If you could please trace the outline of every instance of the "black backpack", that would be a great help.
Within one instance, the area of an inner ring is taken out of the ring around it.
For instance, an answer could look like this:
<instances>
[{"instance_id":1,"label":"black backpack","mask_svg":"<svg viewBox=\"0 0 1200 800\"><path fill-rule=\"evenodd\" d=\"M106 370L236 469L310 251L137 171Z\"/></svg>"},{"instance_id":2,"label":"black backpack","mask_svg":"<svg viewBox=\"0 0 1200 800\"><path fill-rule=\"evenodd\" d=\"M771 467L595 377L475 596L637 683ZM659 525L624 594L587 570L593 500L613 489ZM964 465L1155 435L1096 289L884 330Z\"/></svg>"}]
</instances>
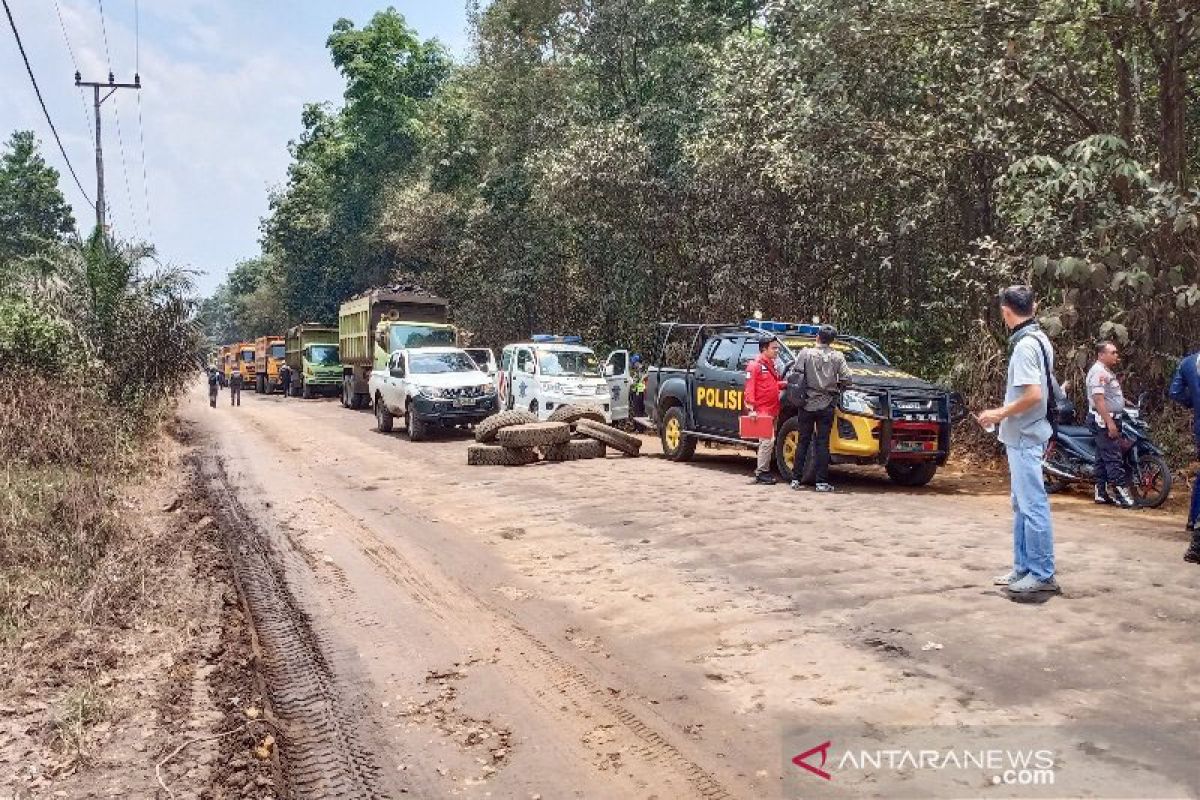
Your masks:
<instances>
[{"instance_id":1,"label":"black backpack","mask_svg":"<svg viewBox=\"0 0 1200 800\"><path fill-rule=\"evenodd\" d=\"M1048 391L1046 417L1052 427L1053 434L1058 435L1060 412L1058 395L1047 352L1041 338L1035 334L1031 334L1037 343L1042 355L1043 364L1046 375L1047 391Z\"/></svg>"},{"instance_id":2,"label":"black backpack","mask_svg":"<svg viewBox=\"0 0 1200 800\"><path fill-rule=\"evenodd\" d=\"M791 368L786 379L785 399L789 405L797 409L802 408L807 399L807 384L806 373L807 359L806 350L801 350Z\"/></svg>"}]
</instances>

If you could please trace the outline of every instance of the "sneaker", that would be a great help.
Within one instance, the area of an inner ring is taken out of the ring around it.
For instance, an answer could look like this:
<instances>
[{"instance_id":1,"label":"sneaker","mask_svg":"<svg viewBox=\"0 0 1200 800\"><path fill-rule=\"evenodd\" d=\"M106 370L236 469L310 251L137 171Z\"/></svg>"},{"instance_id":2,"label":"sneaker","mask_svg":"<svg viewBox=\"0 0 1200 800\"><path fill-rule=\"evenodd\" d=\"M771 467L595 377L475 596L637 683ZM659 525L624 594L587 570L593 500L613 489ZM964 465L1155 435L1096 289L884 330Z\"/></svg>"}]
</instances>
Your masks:
<instances>
[{"instance_id":1,"label":"sneaker","mask_svg":"<svg viewBox=\"0 0 1200 800\"><path fill-rule=\"evenodd\" d=\"M789 485L792 490L798 491L802 489L802 485L800 481L796 480L792 480Z\"/></svg>"},{"instance_id":2,"label":"sneaker","mask_svg":"<svg viewBox=\"0 0 1200 800\"><path fill-rule=\"evenodd\" d=\"M1008 591L1017 594L1024 594L1046 592L1059 592L1060 588L1053 576L1046 580L1039 580L1030 573L1020 579L1008 585Z\"/></svg>"},{"instance_id":3,"label":"sneaker","mask_svg":"<svg viewBox=\"0 0 1200 800\"><path fill-rule=\"evenodd\" d=\"M826 483L819 483L813 487L813 492L833 492L833 485Z\"/></svg>"},{"instance_id":4,"label":"sneaker","mask_svg":"<svg viewBox=\"0 0 1200 800\"><path fill-rule=\"evenodd\" d=\"M1094 491L1094 502L1099 505L1112 505L1115 501L1109 495L1106 487L1102 484L1096 484Z\"/></svg>"},{"instance_id":5,"label":"sneaker","mask_svg":"<svg viewBox=\"0 0 1200 800\"><path fill-rule=\"evenodd\" d=\"M1135 505L1134 497L1128 487L1124 486L1115 486L1115 504L1122 508L1133 508Z\"/></svg>"},{"instance_id":6,"label":"sneaker","mask_svg":"<svg viewBox=\"0 0 1200 800\"><path fill-rule=\"evenodd\" d=\"M999 586L1007 586L1020 580L1025 577L1028 573L1019 573L1013 570L1005 574L995 577L993 580L994 585Z\"/></svg>"},{"instance_id":7,"label":"sneaker","mask_svg":"<svg viewBox=\"0 0 1200 800\"><path fill-rule=\"evenodd\" d=\"M762 485L775 485L777 482L776 478L770 473L759 473L755 475L754 483Z\"/></svg>"}]
</instances>

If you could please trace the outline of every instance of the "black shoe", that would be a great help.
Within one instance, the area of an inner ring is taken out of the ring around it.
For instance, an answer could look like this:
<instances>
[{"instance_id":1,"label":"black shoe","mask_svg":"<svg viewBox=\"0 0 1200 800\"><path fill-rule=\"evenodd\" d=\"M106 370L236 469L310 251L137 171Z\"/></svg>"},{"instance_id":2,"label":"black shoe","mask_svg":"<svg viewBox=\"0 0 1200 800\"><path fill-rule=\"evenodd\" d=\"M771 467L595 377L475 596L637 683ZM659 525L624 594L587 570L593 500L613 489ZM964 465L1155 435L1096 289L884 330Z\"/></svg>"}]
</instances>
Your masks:
<instances>
[{"instance_id":1,"label":"black shoe","mask_svg":"<svg viewBox=\"0 0 1200 800\"><path fill-rule=\"evenodd\" d=\"M1184 556L1184 561L1190 563L1200 564L1200 532L1193 531L1190 545Z\"/></svg>"},{"instance_id":2,"label":"black shoe","mask_svg":"<svg viewBox=\"0 0 1200 800\"><path fill-rule=\"evenodd\" d=\"M777 483L777 479L771 473L759 473L755 475L754 483L762 485L774 485Z\"/></svg>"},{"instance_id":3,"label":"black shoe","mask_svg":"<svg viewBox=\"0 0 1200 800\"><path fill-rule=\"evenodd\" d=\"M1099 505L1111 505L1115 502L1109 494L1108 494L1106 486L1102 484L1096 484L1094 491L1094 502Z\"/></svg>"}]
</instances>

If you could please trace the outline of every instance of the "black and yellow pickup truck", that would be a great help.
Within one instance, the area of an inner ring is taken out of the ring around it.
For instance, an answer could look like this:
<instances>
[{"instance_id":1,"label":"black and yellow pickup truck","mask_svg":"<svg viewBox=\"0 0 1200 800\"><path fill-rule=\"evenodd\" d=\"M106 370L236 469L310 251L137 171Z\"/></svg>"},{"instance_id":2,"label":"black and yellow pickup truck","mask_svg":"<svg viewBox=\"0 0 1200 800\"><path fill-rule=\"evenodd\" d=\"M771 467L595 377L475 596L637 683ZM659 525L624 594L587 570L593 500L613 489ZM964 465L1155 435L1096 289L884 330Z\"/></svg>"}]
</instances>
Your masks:
<instances>
[{"instance_id":1,"label":"black and yellow pickup truck","mask_svg":"<svg viewBox=\"0 0 1200 800\"><path fill-rule=\"evenodd\" d=\"M660 322L656 357L646 376L646 406L651 422L659 431L665 456L678 462L692 459L699 441L752 448L758 443L739 438L739 417L744 413L743 392L747 364L758 356L758 340L765 335L773 335L781 342L779 372L785 378L801 348L816 346L817 325L752 320L742 324L706 325ZM840 396L830 441L831 464L882 465L895 483L913 487L926 485L950 454L951 426L960 409L953 393L894 367L875 344L861 337L841 335L833 345L847 357L853 385ZM795 413L784 392L782 412L776 423L776 470L790 477L798 440ZM806 478L811 481L812 459Z\"/></svg>"}]
</instances>

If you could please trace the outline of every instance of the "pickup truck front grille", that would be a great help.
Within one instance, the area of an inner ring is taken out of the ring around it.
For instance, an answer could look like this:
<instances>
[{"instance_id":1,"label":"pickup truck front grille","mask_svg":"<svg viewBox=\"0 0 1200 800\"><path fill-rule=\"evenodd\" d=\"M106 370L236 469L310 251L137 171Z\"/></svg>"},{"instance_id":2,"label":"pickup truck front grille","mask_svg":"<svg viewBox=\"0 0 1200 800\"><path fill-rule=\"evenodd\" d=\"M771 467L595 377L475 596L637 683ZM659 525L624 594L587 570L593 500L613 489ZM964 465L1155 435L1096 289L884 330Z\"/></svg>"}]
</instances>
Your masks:
<instances>
[{"instance_id":1,"label":"pickup truck front grille","mask_svg":"<svg viewBox=\"0 0 1200 800\"><path fill-rule=\"evenodd\" d=\"M442 388L442 396L448 398L475 398L483 396L486 393L478 386L466 386L462 387Z\"/></svg>"}]
</instances>

